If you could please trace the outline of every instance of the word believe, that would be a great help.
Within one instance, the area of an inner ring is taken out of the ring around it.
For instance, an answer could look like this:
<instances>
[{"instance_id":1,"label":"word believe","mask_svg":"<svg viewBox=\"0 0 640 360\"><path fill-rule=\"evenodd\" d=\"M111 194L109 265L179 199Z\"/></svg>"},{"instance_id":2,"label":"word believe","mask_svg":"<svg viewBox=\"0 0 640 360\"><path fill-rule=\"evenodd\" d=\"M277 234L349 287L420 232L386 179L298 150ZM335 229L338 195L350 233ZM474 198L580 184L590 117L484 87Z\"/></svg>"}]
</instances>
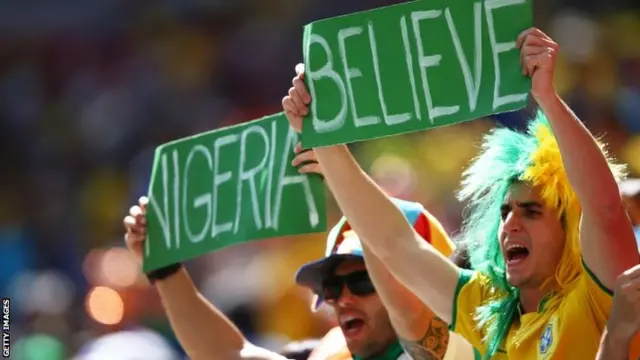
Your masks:
<instances>
[{"instance_id":1,"label":"word believe","mask_svg":"<svg viewBox=\"0 0 640 360\"><path fill-rule=\"evenodd\" d=\"M304 147L336 144L398 134L472 119L492 113L522 108L526 103L530 83L520 72L519 52L515 47L515 40L519 33L531 25L531 8L528 0L488 0L481 2L471 2L464 0L417 1L312 23L306 27L305 44L306 82L313 100L305 124L302 138Z\"/></svg>"}]
</instances>

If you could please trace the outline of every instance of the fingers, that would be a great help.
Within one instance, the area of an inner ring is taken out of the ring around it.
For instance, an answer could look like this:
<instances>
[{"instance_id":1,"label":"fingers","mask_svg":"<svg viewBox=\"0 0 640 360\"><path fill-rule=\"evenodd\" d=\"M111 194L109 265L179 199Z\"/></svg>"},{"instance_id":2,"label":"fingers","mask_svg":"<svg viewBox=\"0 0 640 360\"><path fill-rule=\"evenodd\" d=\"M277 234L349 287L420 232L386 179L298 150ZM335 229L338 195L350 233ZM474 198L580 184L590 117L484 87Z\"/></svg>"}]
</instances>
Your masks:
<instances>
[{"instance_id":1,"label":"fingers","mask_svg":"<svg viewBox=\"0 0 640 360\"><path fill-rule=\"evenodd\" d=\"M523 74L527 75L532 76L535 70L539 68L550 66L553 61L553 56L554 50L547 47L533 46L531 47L526 47L521 53L521 62L523 70Z\"/></svg>"},{"instance_id":2,"label":"fingers","mask_svg":"<svg viewBox=\"0 0 640 360\"><path fill-rule=\"evenodd\" d=\"M288 110L299 116L305 116L308 112L308 105L311 101L311 97L303 80L304 78L304 65L299 63L296 67L296 76L292 80L292 87L289 89L288 96L283 99L283 107L287 97L291 101L287 101Z\"/></svg>"},{"instance_id":3,"label":"fingers","mask_svg":"<svg viewBox=\"0 0 640 360\"><path fill-rule=\"evenodd\" d=\"M311 150L305 150L307 151L300 152L296 155L292 161L292 165L294 166L298 166L306 162L313 162L317 163L317 159L315 155L315 152Z\"/></svg>"},{"instance_id":4,"label":"fingers","mask_svg":"<svg viewBox=\"0 0 640 360\"><path fill-rule=\"evenodd\" d=\"M132 229L136 226L136 222L134 217L129 215L125 217L123 221L125 229L128 232L132 231Z\"/></svg>"},{"instance_id":5,"label":"fingers","mask_svg":"<svg viewBox=\"0 0 640 360\"><path fill-rule=\"evenodd\" d=\"M300 132L302 125L302 116L298 112L297 107L294 103L292 98L289 96L285 96L282 101L282 105L286 116L289 122L295 131Z\"/></svg>"},{"instance_id":6,"label":"fingers","mask_svg":"<svg viewBox=\"0 0 640 360\"><path fill-rule=\"evenodd\" d=\"M623 272L620 276L618 281L623 282L624 282L636 279L640 279L640 265L637 265Z\"/></svg>"},{"instance_id":7,"label":"fingers","mask_svg":"<svg viewBox=\"0 0 640 360\"><path fill-rule=\"evenodd\" d=\"M301 143L302 142L298 142L294 147L294 153L299 153L303 151Z\"/></svg>"},{"instance_id":8,"label":"fingers","mask_svg":"<svg viewBox=\"0 0 640 360\"><path fill-rule=\"evenodd\" d=\"M304 174L308 174L313 173L323 175L322 169L318 163L309 163L302 166L298 169L299 173Z\"/></svg>"},{"instance_id":9,"label":"fingers","mask_svg":"<svg viewBox=\"0 0 640 360\"><path fill-rule=\"evenodd\" d=\"M308 113L308 105L311 101L311 97L309 93L303 80L303 74L299 68L301 64L296 67L297 76L293 78L292 83L293 86L289 89L288 98L291 99L289 106L289 110L298 116L306 116Z\"/></svg>"},{"instance_id":10,"label":"fingers","mask_svg":"<svg viewBox=\"0 0 640 360\"><path fill-rule=\"evenodd\" d=\"M127 232L127 234L135 235L138 237L142 237L146 236L146 225L140 223L140 222L136 221L136 218L132 216L127 216L124 220L124 225Z\"/></svg>"},{"instance_id":11,"label":"fingers","mask_svg":"<svg viewBox=\"0 0 640 360\"><path fill-rule=\"evenodd\" d=\"M295 69L297 74L292 81L292 86L289 90L288 94L282 100L282 106L292 128L299 133L302 131L302 120L304 116L308 115L309 112L308 105L311 101L311 97L304 83L304 64L298 64Z\"/></svg>"},{"instance_id":12,"label":"fingers","mask_svg":"<svg viewBox=\"0 0 640 360\"><path fill-rule=\"evenodd\" d=\"M126 232L124 237L125 243L127 247L140 263L142 262L143 247L147 234L147 227L146 212L149 200L146 196L144 196L139 198L138 205L135 205L130 208L129 213L123 220L123 224L125 228Z\"/></svg>"},{"instance_id":13,"label":"fingers","mask_svg":"<svg viewBox=\"0 0 640 360\"><path fill-rule=\"evenodd\" d=\"M304 82L302 77L299 75L292 80L292 84L299 96L305 106L309 104L311 101L311 95L310 95Z\"/></svg>"},{"instance_id":14,"label":"fingers","mask_svg":"<svg viewBox=\"0 0 640 360\"><path fill-rule=\"evenodd\" d=\"M541 46L529 46L522 49L521 54L521 58L531 57L534 56L552 53L553 51L554 50L547 47Z\"/></svg>"},{"instance_id":15,"label":"fingers","mask_svg":"<svg viewBox=\"0 0 640 360\"><path fill-rule=\"evenodd\" d=\"M126 217L125 217L124 221L125 231L137 234L146 235L146 221L140 221L140 219L130 215Z\"/></svg>"},{"instance_id":16,"label":"fingers","mask_svg":"<svg viewBox=\"0 0 640 360\"><path fill-rule=\"evenodd\" d=\"M526 39L530 37L534 37L546 39L551 40L551 38L546 34L539 29L534 27L532 27L520 33L516 40L516 47L518 48L522 48L523 44L525 43Z\"/></svg>"},{"instance_id":17,"label":"fingers","mask_svg":"<svg viewBox=\"0 0 640 360\"><path fill-rule=\"evenodd\" d=\"M536 46L547 47L552 49L556 49L558 45L551 39L547 37L528 36L524 41L524 42L520 48L524 49L530 46Z\"/></svg>"},{"instance_id":18,"label":"fingers","mask_svg":"<svg viewBox=\"0 0 640 360\"><path fill-rule=\"evenodd\" d=\"M302 63L298 63L295 67L296 74L302 78L304 78L304 64Z\"/></svg>"},{"instance_id":19,"label":"fingers","mask_svg":"<svg viewBox=\"0 0 640 360\"><path fill-rule=\"evenodd\" d=\"M296 155L292 161L292 166L297 167L300 174L313 173L323 175L322 170L318 162L315 151L311 149L303 149L300 141L294 147L294 152Z\"/></svg>"},{"instance_id":20,"label":"fingers","mask_svg":"<svg viewBox=\"0 0 640 360\"><path fill-rule=\"evenodd\" d=\"M620 275L618 279L618 285L616 290L616 294L623 295L630 301L636 302L640 302L640 265L637 265L627 270Z\"/></svg>"},{"instance_id":21,"label":"fingers","mask_svg":"<svg viewBox=\"0 0 640 360\"><path fill-rule=\"evenodd\" d=\"M553 41L548 35L536 28L531 28L522 32L518 37L516 42L516 46L521 49L521 57L522 73L531 77L537 68L549 66L553 60L553 56L558 48L558 44Z\"/></svg>"},{"instance_id":22,"label":"fingers","mask_svg":"<svg viewBox=\"0 0 640 360\"><path fill-rule=\"evenodd\" d=\"M287 95L282 100L282 105L285 112L291 116L298 117L300 117L297 106L291 96Z\"/></svg>"},{"instance_id":23,"label":"fingers","mask_svg":"<svg viewBox=\"0 0 640 360\"><path fill-rule=\"evenodd\" d=\"M135 205L130 208L129 213L130 215L135 217L139 215L143 215L145 213L139 205Z\"/></svg>"},{"instance_id":24,"label":"fingers","mask_svg":"<svg viewBox=\"0 0 640 360\"><path fill-rule=\"evenodd\" d=\"M540 53L545 52L555 52L558 48L558 44L549 38L545 38L534 36L528 36L520 48L521 50L521 54L528 55Z\"/></svg>"},{"instance_id":25,"label":"fingers","mask_svg":"<svg viewBox=\"0 0 640 360\"><path fill-rule=\"evenodd\" d=\"M635 279L627 280L620 285L620 288L622 291L627 293L636 292L640 293L640 279Z\"/></svg>"},{"instance_id":26,"label":"fingers","mask_svg":"<svg viewBox=\"0 0 640 360\"><path fill-rule=\"evenodd\" d=\"M298 116L306 116L308 113L308 108L304 102L303 98L295 87L291 87L288 93L288 97L293 104L295 111ZM294 83L296 80L294 78Z\"/></svg>"},{"instance_id":27,"label":"fingers","mask_svg":"<svg viewBox=\"0 0 640 360\"><path fill-rule=\"evenodd\" d=\"M125 217L124 221L123 221L125 229L128 234L133 234L139 236L146 236L146 227L147 223L146 218L146 212L142 207L146 208L146 197L143 201L142 197L140 203L141 201L142 206L133 206L130 208L129 215Z\"/></svg>"},{"instance_id":28,"label":"fingers","mask_svg":"<svg viewBox=\"0 0 640 360\"><path fill-rule=\"evenodd\" d=\"M539 67L545 66L547 61L550 57L549 53L543 48L532 50L536 52L525 54L521 52L521 61L522 71L524 75L532 76L536 68Z\"/></svg>"},{"instance_id":29,"label":"fingers","mask_svg":"<svg viewBox=\"0 0 640 360\"><path fill-rule=\"evenodd\" d=\"M132 206L130 209L130 215L134 217L135 218L137 223L144 225L146 225L146 210L144 209L140 206Z\"/></svg>"},{"instance_id":30,"label":"fingers","mask_svg":"<svg viewBox=\"0 0 640 360\"><path fill-rule=\"evenodd\" d=\"M143 212L146 213L147 206L149 201L148 197L144 196L143 196L139 198L139 205Z\"/></svg>"},{"instance_id":31,"label":"fingers","mask_svg":"<svg viewBox=\"0 0 640 360\"><path fill-rule=\"evenodd\" d=\"M525 40L531 33L533 29L534 28L530 28L520 33L516 40L516 47L520 49L521 48Z\"/></svg>"}]
</instances>

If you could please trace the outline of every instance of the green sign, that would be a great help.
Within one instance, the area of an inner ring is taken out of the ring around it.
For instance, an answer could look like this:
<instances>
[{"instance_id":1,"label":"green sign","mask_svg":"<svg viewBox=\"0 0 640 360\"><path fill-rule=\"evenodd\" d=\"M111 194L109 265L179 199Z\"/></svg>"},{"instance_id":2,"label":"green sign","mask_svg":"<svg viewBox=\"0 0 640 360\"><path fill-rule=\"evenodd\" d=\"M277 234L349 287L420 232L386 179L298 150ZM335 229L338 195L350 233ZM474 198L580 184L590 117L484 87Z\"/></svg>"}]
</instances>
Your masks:
<instances>
[{"instance_id":1,"label":"green sign","mask_svg":"<svg viewBox=\"0 0 640 360\"><path fill-rule=\"evenodd\" d=\"M515 41L521 32L532 26L532 0L419 0L406 3L314 22L305 27L304 40L305 81L313 100L303 125L302 143L305 148L345 143L417 131L479 118L490 114L521 109L526 105L531 80L521 73L520 52L515 46Z\"/></svg>"},{"instance_id":2,"label":"green sign","mask_svg":"<svg viewBox=\"0 0 640 360\"><path fill-rule=\"evenodd\" d=\"M224 247L248 241L287 235L301 234L326 231L324 186L319 176L300 175L291 164L294 154L293 148L298 141L297 135L290 127L283 113L274 115L250 122L201 134L162 145L156 151L149 192L149 207L147 211L148 235L144 252L144 270L148 271L173 263L193 258Z\"/></svg>"}]
</instances>

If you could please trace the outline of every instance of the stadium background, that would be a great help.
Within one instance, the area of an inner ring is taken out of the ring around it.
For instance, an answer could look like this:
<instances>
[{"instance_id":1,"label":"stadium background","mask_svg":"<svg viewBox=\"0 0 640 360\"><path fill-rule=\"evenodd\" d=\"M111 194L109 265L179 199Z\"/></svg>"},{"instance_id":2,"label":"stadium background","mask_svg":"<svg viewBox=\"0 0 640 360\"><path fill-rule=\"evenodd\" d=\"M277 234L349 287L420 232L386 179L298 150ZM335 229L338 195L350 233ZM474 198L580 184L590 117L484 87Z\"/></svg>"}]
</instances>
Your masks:
<instances>
[{"instance_id":1,"label":"stadium background","mask_svg":"<svg viewBox=\"0 0 640 360\"><path fill-rule=\"evenodd\" d=\"M108 358L121 359L138 352L150 359L170 358L149 333L162 337L173 351L179 351L157 298L123 248L122 217L147 187L154 147L163 142L222 126L254 119L280 110L280 101L289 87L294 65L301 60L301 27L312 20L395 3L389 0L208 0L152 1L90 0L7 0L0 2L0 234L0 293L12 299L12 350L15 359L52 360L67 359L92 347L92 340L116 332L120 335L104 343ZM604 136L614 153L640 175L640 4L635 0L535 0L536 23L562 46L556 81L558 88L591 130ZM292 277L299 265L322 254L324 235L317 235L257 242L205 256L189 265L202 293L227 313L253 342L275 349L290 340L320 336L332 325L326 316L309 313L309 294L295 287ZM357 156L375 179L394 195L423 202L454 234L460 222L461 206L454 197L461 171L476 152L479 138L497 121L510 126L522 126L527 110L515 114L353 146ZM337 209L330 199L330 222L338 219Z\"/></svg>"}]
</instances>

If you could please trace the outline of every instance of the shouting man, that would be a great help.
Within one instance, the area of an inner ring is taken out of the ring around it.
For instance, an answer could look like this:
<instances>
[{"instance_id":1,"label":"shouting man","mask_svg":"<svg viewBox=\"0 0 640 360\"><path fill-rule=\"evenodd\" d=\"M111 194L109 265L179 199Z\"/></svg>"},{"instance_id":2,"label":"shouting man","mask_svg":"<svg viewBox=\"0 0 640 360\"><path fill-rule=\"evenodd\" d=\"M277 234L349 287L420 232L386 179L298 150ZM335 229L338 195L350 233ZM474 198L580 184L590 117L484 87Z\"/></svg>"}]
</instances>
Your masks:
<instances>
[{"instance_id":1,"label":"shouting man","mask_svg":"<svg viewBox=\"0 0 640 360\"><path fill-rule=\"evenodd\" d=\"M612 306L612 290L618 275L637 264L639 259L632 227L620 196L617 182L621 177L621 167L613 164L596 140L558 95L553 84L558 45L539 29L530 28L518 37L523 73L532 78L531 94L541 108L525 134L505 129L494 130L485 139L483 151L465 175L461 196L469 204L469 215L464 224L464 237L470 248L473 272L460 269L421 239L399 209L360 168L345 146L329 146L314 149L327 183L342 211L364 244L406 286L457 332L466 338L486 358L539 359L591 359L595 357L600 339ZM304 83L304 69L301 65L288 96L282 100L289 122L295 130L300 131L311 100Z\"/></svg>"}]
</instances>

